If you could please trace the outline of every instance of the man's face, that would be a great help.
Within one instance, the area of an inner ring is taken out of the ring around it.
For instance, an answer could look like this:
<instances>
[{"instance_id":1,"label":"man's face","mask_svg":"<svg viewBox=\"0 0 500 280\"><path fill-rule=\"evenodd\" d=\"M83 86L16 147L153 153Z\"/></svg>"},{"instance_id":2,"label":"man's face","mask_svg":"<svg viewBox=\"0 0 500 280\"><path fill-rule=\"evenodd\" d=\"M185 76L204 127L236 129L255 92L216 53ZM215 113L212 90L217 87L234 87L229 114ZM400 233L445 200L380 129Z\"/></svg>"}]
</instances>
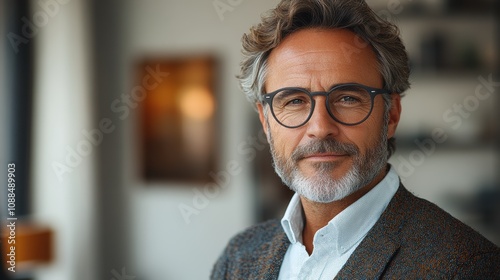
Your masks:
<instances>
[{"instance_id":1,"label":"man's face","mask_svg":"<svg viewBox=\"0 0 500 280\"><path fill-rule=\"evenodd\" d=\"M393 136L400 116L400 95L392 94L393 104L389 112L385 114L383 96L376 96L372 113L366 121L354 126L342 125L331 118L326 109L324 96L314 96L316 103L313 114L306 124L297 128L286 128L277 123L270 112L266 114L263 110L271 110L258 105L260 119L270 143L276 171L290 188L309 200L324 203L339 200L364 187L373 186L383 177L387 159L387 139ZM312 92L319 91L327 91L334 85L345 83L357 83L376 88L383 88L383 82L373 50L351 31L345 30L305 29L289 35L280 45L271 52L268 61L268 72L265 87L265 92L271 92L284 87L302 87Z\"/></svg>"}]
</instances>

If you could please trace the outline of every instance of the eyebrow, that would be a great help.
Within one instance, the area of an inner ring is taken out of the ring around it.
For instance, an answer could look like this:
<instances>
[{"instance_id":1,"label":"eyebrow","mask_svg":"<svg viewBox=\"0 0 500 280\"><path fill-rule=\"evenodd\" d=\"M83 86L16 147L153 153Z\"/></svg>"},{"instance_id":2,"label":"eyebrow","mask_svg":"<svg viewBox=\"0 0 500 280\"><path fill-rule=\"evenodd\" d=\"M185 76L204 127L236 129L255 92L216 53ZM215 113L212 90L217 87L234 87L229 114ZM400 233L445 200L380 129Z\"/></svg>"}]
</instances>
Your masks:
<instances>
[{"instance_id":1,"label":"eyebrow","mask_svg":"<svg viewBox=\"0 0 500 280\"><path fill-rule=\"evenodd\" d=\"M328 92L334 88L339 86L346 85L359 85L364 86L364 85L357 82L342 82L344 83L340 83L334 84L327 89L329 90L323 91L311 91L311 89L298 86L288 86L277 89L276 90L264 93L265 94L263 95L268 94L275 92L279 90L291 88L295 88L308 91L308 92L313 93L324 92Z\"/></svg>"},{"instance_id":2,"label":"eyebrow","mask_svg":"<svg viewBox=\"0 0 500 280\"><path fill-rule=\"evenodd\" d=\"M344 82L342 83L337 83L332 85L325 91L311 91L311 89L310 88L296 87L294 88L298 88L306 90L312 93L313 92L327 92L331 90L336 87L344 85L364 85L357 82Z\"/></svg>"},{"instance_id":3,"label":"eyebrow","mask_svg":"<svg viewBox=\"0 0 500 280\"><path fill-rule=\"evenodd\" d=\"M348 85L346 84L353 85L364 85L356 82L346 82L344 83L340 83L332 85L328 90L329 91L334 88L342 85Z\"/></svg>"}]
</instances>

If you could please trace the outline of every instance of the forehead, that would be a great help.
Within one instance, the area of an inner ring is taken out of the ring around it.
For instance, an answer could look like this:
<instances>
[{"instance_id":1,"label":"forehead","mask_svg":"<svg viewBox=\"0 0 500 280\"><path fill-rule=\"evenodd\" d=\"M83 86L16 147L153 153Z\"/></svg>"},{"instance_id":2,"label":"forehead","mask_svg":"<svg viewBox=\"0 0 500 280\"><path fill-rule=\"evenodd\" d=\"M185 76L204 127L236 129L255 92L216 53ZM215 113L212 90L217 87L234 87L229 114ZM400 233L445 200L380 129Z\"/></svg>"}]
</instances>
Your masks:
<instances>
[{"instance_id":1,"label":"forehead","mask_svg":"<svg viewBox=\"0 0 500 280\"><path fill-rule=\"evenodd\" d=\"M382 86L382 78L379 72L376 55L370 45L353 32L345 29L305 29L296 32L285 38L270 54L268 61L268 75L266 83L267 91L281 83L289 86L314 87L318 85L328 87L336 83L357 82L372 86Z\"/></svg>"}]
</instances>

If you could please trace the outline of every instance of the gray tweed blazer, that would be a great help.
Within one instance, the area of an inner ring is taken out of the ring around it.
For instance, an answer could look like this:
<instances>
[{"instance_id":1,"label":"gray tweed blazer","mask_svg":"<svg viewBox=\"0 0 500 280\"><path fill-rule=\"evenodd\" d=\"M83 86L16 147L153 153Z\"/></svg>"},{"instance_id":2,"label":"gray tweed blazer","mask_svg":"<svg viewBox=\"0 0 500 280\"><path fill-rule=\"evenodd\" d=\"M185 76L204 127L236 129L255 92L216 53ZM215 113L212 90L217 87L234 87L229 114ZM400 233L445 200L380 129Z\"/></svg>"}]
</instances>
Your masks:
<instances>
[{"instance_id":1,"label":"gray tweed blazer","mask_svg":"<svg viewBox=\"0 0 500 280\"><path fill-rule=\"evenodd\" d=\"M387 208L335 278L337 279L500 279L500 249L472 229L457 220L430 202L416 197L401 185ZM253 226L232 239L216 263L211 274L211 279L277 279L284 256L290 243L277 219Z\"/></svg>"}]
</instances>

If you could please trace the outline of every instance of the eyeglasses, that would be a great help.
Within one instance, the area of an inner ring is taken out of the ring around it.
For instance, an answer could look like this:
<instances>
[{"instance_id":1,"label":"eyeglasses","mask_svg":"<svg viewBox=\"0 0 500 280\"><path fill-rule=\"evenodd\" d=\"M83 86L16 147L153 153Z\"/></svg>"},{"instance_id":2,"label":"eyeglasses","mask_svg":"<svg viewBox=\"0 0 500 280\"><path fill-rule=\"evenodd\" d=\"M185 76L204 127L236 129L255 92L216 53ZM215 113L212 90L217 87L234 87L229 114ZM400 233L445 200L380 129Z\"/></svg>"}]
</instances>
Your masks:
<instances>
[{"instance_id":1,"label":"eyeglasses","mask_svg":"<svg viewBox=\"0 0 500 280\"><path fill-rule=\"evenodd\" d=\"M330 116L336 121L344 125L352 126L357 125L365 121L372 112L375 96L379 94L390 94L391 92L385 89L374 88L355 83L349 83L347 84L340 84L333 87L327 92L311 92L303 88L293 87L288 87L280 89L262 96L264 102L269 104L272 113L277 122L283 126L289 128L296 128L301 126L308 122L311 117L315 107L315 101L314 96L326 96L325 105Z\"/></svg>"}]
</instances>

